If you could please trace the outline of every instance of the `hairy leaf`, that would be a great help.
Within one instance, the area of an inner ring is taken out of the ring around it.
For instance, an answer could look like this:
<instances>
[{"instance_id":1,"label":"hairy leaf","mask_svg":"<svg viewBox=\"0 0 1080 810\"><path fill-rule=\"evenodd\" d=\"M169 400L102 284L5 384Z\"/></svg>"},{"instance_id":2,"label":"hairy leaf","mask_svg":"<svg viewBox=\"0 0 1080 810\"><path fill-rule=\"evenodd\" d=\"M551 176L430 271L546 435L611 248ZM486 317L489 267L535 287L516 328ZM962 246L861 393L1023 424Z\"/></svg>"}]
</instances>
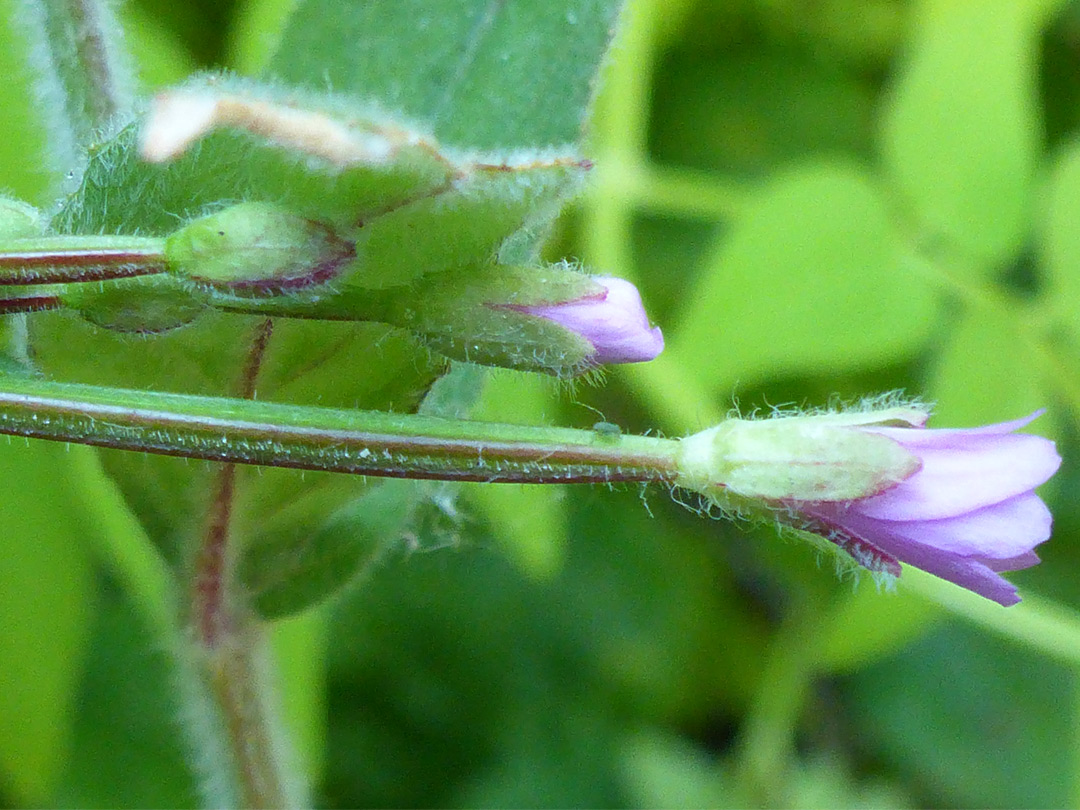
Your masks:
<instances>
[{"instance_id":1,"label":"hairy leaf","mask_svg":"<svg viewBox=\"0 0 1080 810\"><path fill-rule=\"evenodd\" d=\"M331 0L303 0L294 12L267 72L273 77L315 88L327 87L376 100L386 108L431 124L437 137L450 145L488 149L512 149L576 143L580 138L598 67L609 43L622 0L406 0L344 4Z\"/></svg>"}]
</instances>

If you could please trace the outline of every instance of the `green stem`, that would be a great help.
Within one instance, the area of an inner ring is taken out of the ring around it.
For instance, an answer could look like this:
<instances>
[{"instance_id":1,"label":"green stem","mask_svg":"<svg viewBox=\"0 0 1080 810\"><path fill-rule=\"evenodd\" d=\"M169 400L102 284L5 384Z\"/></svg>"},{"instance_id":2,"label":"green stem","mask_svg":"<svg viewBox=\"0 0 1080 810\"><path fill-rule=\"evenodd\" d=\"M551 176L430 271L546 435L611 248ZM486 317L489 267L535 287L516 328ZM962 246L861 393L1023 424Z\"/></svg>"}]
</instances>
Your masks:
<instances>
[{"instance_id":1,"label":"green stem","mask_svg":"<svg viewBox=\"0 0 1080 810\"><path fill-rule=\"evenodd\" d=\"M57 4L67 7L66 12L72 24L71 36L77 65L86 77L86 104L88 117L93 125L100 127L112 117L128 108L131 100L130 79L120 67L120 52L113 39L117 37L118 25L105 4L97 0L66 0Z\"/></svg>"},{"instance_id":2,"label":"green stem","mask_svg":"<svg viewBox=\"0 0 1080 810\"><path fill-rule=\"evenodd\" d=\"M423 416L296 406L237 399L204 397L105 388L7 376L0 385L0 433L215 461L404 478L523 483L583 483L637 481L674 481L677 441L652 437L621 435L600 431L506 425Z\"/></svg>"},{"instance_id":3,"label":"green stem","mask_svg":"<svg viewBox=\"0 0 1080 810\"><path fill-rule=\"evenodd\" d=\"M797 724L811 687L814 674L814 653L820 625L820 612L817 605L803 604L794 608L769 643L767 659L757 692L747 712L738 747L737 768L741 797L748 805L771 806L784 804L783 787L786 783L785 775L794 758L794 740Z\"/></svg>"},{"instance_id":4,"label":"green stem","mask_svg":"<svg viewBox=\"0 0 1080 810\"><path fill-rule=\"evenodd\" d=\"M163 239L128 236L88 236L74 235L16 239L0 242L0 286L11 285L20 286L91 282L165 273L166 269Z\"/></svg>"},{"instance_id":5,"label":"green stem","mask_svg":"<svg viewBox=\"0 0 1080 810\"><path fill-rule=\"evenodd\" d=\"M195 560L190 596L190 636L195 646L198 676L213 719L210 727L217 731L216 739L201 739L196 728L192 742L207 747L203 759L208 770L217 771L212 783L226 785L228 791L242 807L263 808L301 806L299 782L290 764L290 748L274 712L275 703L265 629L246 604L234 570L238 543L232 528L236 477L236 465L228 463L217 468L205 530ZM252 398L272 329L272 321L266 320L257 327L236 391L241 401ZM211 754L220 747L228 753L223 760L214 761ZM211 804L221 797L207 793Z\"/></svg>"}]
</instances>

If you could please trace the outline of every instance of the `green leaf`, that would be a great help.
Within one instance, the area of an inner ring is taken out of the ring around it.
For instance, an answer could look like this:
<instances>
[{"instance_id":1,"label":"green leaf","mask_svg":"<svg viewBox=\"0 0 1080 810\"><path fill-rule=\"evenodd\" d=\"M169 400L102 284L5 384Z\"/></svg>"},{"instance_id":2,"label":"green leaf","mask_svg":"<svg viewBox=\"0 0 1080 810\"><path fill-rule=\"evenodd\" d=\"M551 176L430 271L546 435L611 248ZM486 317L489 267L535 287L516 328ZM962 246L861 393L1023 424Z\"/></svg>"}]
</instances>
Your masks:
<instances>
[{"instance_id":1,"label":"green leaf","mask_svg":"<svg viewBox=\"0 0 1080 810\"><path fill-rule=\"evenodd\" d=\"M790 50L770 49L732 49L711 60L703 60L696 50L678 49L659 63L657 76L655 126L650 131L650 148L657 161L739 176L757 176L778 165L790 164L816 154L872 154L873 97L860 80L813 55L795 58Z\"/></svg>"},{"instance_id":2,"label":"green leaf","mask_svg":"<svg viewBox=\"0 0 1080 810\"><path fill-rule=\"evenodd\" d=\"M227 34L226 46L228 67L244 75L254 75L264 70L272 55L276 51L288 20L298 0L237 0L233 4L233 18Z\"/></svg>"},{"instance_id":3,"label":"green leaf","mask_svg":"<svg viewBox=\"0 0 1080 810\"><path fill-rule=\"evenodd\" d=\"M79 686L77 706L69 712L75 730L62 775L48 807L197 807L197 784L190 766L191 753L178 729L177 674L170 656L177 651L143 622L132 604L116 597L116 591L108 591L92 627L91 654Z\"/></svg>"},{"instance_id":4,"label":"green leaf","mask_svg":"<svg viewBox=\"0 0 1080 810\"><path fill-rule=\"evenodd\" d=\"M1045 207L1039 230L1039 245L1042 263L1048 278L1048 288L1044 299L1046 303L1068 328L1074 338L1080 339L1080 142L1074 141L1065 146L1056 157L1047 182Z\"/></svg>"},{"instance_id":5,"label":"green leaf","mask_svg":"<svg viewBox=\"0 0 1080 810\"><path fill-rule=\"evenodd\" d=\"M80 499L72 487L69 459L64 447L14 442L0 444L0 478L7 482L0 508L0 615L7 617L0 629L0 666L5 686L0 692L0 779L13 790L13 798L19 805L39 805L49 800L71 744L71 729L85 656L88 651L95 599L92 559L87 539L96 529L79 510ZM70 452L85 453L87 448L76 447Z\"/></svg>"},{"instance_id":6,"label":"green leaf","mask_svg":"<svg viewBox=\"0 0 1080 810\"><path fill-rule=\"evenodd\" d=\"M869 663L898 652L929 629L938 613L923 600L904 597L893 592L884 593L870 581L862 581L856 590L841 595L823 618L816 645L816 667L823 673L843 673L852 672Z\"/></svg>"},{"instance_id":7,"label":"green leaf","mask_svg":"<svg viewBox=\"0 0 1080 810\"><path fill-rule=\"evenodd\" d=\"M54 107L36 100L41 94L34 91L33 49L17 14L20 0L0 0L0 74L6 78L0 85L0 99L4 112L4 136L0 141L0 173L4 189L39 204L51 203L65 172L75 166L74 142L62 116L57 114Z\"/></svg>"},{"instance_id":8,"label":"green leaf","mask_svg":"<svg viewBox=\"0 0 1080 810\"><path fill-rule=\"evenodd\" d=\"M478 170L440 194L425 197L372 220L361 230L356 243L357 260L342 280L344 284L370 289L410 284L425 275L487 263L494 259L500 246L511 234L534 222L550 220L583 183L587 164L572 161L512 169Z\"/></svg>"},{"instance_id":9,"label":"green leaf","mask_svg":"<svg viewBox=\"0 0 1080 810\"><path fill-rule=\"evenodd\" d=\"M593 83L622 4L621 0L507 0L404 0L344 4L331 0L303 0L293 13L268 73L289 82L319 89L326 86L378 101L383 107L429 123L440 140L452 145L491 149L560 145L578 142L593 90Z\"/></svg>"},{"instance_id":10,"label":"green leaf","mask_svg":"<svg viewBox=\"0 0 1080 810\"><path fill-rule=\"evenodd\" d=\"M901 268L898 244L884 196L865 172L855 166L818 162L776 176L752 198L744 214L720 238L670 337L668 353L694 370L710 390L728 396L735 385L750 385L770 375L800 373L838 373L910 357L927 342L937 311L937 297L926 281Z\"/></svg>"},{"instance_id":11,"label":"green leaf","mask_svg":"<svg viewBox=\"0 0 1080 810\"><path fill-rule=\"evenodd\" d=\"M945 238L965 253L983 261L982 274L992 273L994 263L1014 257L1028 230L1033 175L1039 159L1041 132L1037 79L1040 27L1046 2L983 3L928 0L922 6L911 53L884 113L883 150L887 167L927 236Z\"/></svg>"},{"instance_id":12,"label":"green leaf","mask_svg":"<svg viewBox=\"0 0 1080 810\"><path fill-rule=\"evenodd\" d=\"M239 575L255 607L263 618L273 619L297 613L323 601L360 575L374 562L390 541L400 539L404 534L429 485L411 481L386 481L374 487L325 521L317 531L298 536L291 520L287 525L287 531L278 534L265 524L260 527L260 538L246 549L241 561Z\"/></svg>"},{"instance_id":13,"label":"green leaf","mask_svg":"<svg viewBox=\"0 0 1080 810\"><path fill-rule=\"evenodd\" d=\"M847 688L851 719L859 725L863 750L926 791L923 805L1009 808L1018 806L1059 807L1070 805L1070 774L1076 760L1065 741L1075 738L1074 716L1062 708L1075 706L1075 670L964 626L951 623L899 654L853 676Z\"/></svg>"},{"instance_id":14,"label":"green leaf","mask_svg":"<svg viewBox=\"0 0 1080 810\"><path fill-rule=\"evenodd\" d=\"M411 410L444 366L406 338L376 324L348 324L282 320L276 324L257 387L259 399L361 408ZM60 379L217 395L234 391L244 356L259 318L212 313L194 325L150 339L97 329L68 313L50 313L31 323L37 357ZM103 461L160 549L176 564L183 558L180 549L201 526L212 467L165 458L147 458L133 454L104 452ZM313 533L327 515L363 491L363 482L352 477L279 470L241 470L238 474L236 531L256 545L262 532L280 537L283 532ZM72 344L87 347L85 355L68 351Z\"/></svg>"},{"instance_id":15,"label":"green leaf","mask_svg":"<svg viewBox=\"0 0 1080 810\"><path fill-rule=\"evenodd\" d=\"M153 89L178 82L196 70L197 63L194 57L156 14L141 4L129 2L117 9L127 36L127 43L133 59L137 66L140 84L146 88Z\"/></svg>"},{"instance_id":16,"label":"green leaf","mask_svg":"<svg viewBox=\"0 0 1080 810\"><path fill-rule=\"evenodd\" d=\"M727 771L708 754L695 746L688 740L657 729L647 729L628 736L621 746L624 789L630 794L632 806L677 808L736 807L744 803L738 794L735 781Z\"/></svg>"},{"instance_id":17,"label":"green leaf","mask_svg":"<svg viewBox=\"0 0 1080 810\"><path fill-rule=\"evenodd\" d=\"M386 550L409 535L417 537L426 529L437 528L430 513L433 502L451 502L458 488L452 485L408 480L389 480L370 483L361 497L340 509L316 531L297 532L298 518L291 515L280 531L281 521L254 502L243 512L258 515L255 541L248 546L240 562L240 578L263 618L274 619L297 613L324 601L361 578ZM460 363L455 370L438 380L419 408L428 415L462 415L470 409L481 380L477 367ZM281 470L262 470L258 476L258 487L252 490L253 497L266 503L269 496L265 479ZM340 476L325 476L327 485L342 483ZM314 511L310 520L317 522L321 517ZM295 484L295 474L285 474ZM322 503L323 508L332 507L332 503Z\"/></svg>"},{"instance_id":18,"label":"green leaf","mask_svg":"<svg viewBox=\"0 0 1080 810\"><path fill-rule=\"evenodd\" d=\"M962 314L950 333L931 370L927 393L928 398L935 403L933 425L937 427L969 427L1019 418L1052 403L1043 374L1043 364L1029 341L1019 334L1018 323L1026 319L1023 314L985 309L969 309ZM1040 434L1055 434L1053 417L1041 419L1035 428Z\"/></svg>"},{"instance_id":19,"label":"green leaf","mask_svg":"<svg viewBox=\"0 0 1080 810\"><path fill-rule=\"evenodd\" d=\"M505 552L528 575L539 578L553 577L561 567L564 558L567 536L566 492L560 487L519 485L493 486L479 486L468 487L468 497L488 519L492 527L492 533L504 547ZM554 380L536 375L500 374L490 380L473 418L483 421L512 421L518 424L546 424L558 412L559 402Z\"/></svg>"}]
</instances>

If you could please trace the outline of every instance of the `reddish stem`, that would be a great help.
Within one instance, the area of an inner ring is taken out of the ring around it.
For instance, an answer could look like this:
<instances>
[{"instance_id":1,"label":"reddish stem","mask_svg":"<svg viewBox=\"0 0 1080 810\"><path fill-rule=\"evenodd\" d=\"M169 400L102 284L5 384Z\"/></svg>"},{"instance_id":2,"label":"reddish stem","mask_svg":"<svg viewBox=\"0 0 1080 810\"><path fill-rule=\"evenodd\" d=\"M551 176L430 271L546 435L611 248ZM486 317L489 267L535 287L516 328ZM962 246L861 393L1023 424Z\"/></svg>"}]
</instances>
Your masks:
<instances>
[{"instance_id":1,"label":"reddish stem","mask_svg":"<svg viewBox=\"0 0 1080 810\"><path fill-rule=\"evenodd\" d=\"M166 273L165 256L160 250L144 250L100 248L52 249L0 252L0 285L13 286L101 281Z\"/></svg>"}]
</instances>

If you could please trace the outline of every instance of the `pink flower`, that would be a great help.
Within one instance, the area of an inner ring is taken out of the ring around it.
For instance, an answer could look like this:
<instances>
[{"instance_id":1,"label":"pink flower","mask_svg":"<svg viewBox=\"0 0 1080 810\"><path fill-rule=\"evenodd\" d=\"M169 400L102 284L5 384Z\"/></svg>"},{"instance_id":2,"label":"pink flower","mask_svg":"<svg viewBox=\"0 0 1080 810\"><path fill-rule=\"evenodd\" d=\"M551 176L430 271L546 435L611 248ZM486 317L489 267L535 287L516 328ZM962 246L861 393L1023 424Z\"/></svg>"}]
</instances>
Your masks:
<instances>
[{"instance_id":1,"label":"pink flower","mask_svg":"<svg viewBox=\"0 0 1080 810\"><path fill-rule=\"evenodd\" d=\"M810 529L827 536L868 567L899 575L901 560L1006 606L1020 601L1015 588L999 574L1036 565L1040 561L1033 549L1051 536L1051 514L1034 489L1055 474L1061 461L1053 442L1039 436L1014 433L1040 415L1039 411L1023 419L974 429L922 429L922 422L912 422L910 427L857 426L851 429L888 437L916 456L921 465L914 474L878 493L857 500L826 502L800 502L787 504L811 521Z\"/></svg>"},{"instance_id":2,"label":"pink flower","mask_svg":"<svg viewBox=\"0 0 1080 810\"><path fill-rule=\"evenodd\" d=\"M550 320L582 336L595 348L595 354L588 358L591 363L597 364L642 362L654 359L664 349L664 341L660 328L651 326L642 304L639 292L632 283L616 277L600 276L592 279L605 288L603 293L574 301L549 305L525 306L512 306L515 310Z\"/></svg>"}]
</instances>

